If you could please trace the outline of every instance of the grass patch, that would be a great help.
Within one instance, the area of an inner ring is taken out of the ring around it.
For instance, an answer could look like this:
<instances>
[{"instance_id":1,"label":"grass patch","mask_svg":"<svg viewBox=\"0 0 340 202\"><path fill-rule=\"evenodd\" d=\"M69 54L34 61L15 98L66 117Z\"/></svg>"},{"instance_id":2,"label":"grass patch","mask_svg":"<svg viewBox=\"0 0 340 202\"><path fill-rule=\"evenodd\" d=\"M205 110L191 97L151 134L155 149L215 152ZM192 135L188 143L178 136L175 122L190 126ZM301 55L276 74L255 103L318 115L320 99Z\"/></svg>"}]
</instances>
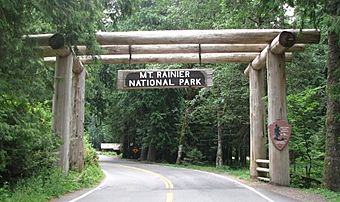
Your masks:
<instances>
[{"instance_id":1,"label":"grass patch","mask_svg":"<svg viewBox=\"0 0 340 202\"><path fill-rule=\"evenodd\" d=\"M308 189L304 189L304 191L311 193L313 193L319 195L323 197L329 201L334 202L340 202L340 192L335 192L328 189L322 188L312 188Z\"/></svg>"},{"instance_id":2,"label":"grass patch","mask_svg":"<svg viewBox=\"0 0 340 202\"><path fill-rule=\"evenodd\" d=\"M249 169L243 168L240 169L240 168L237 169L226 166L216 167L212 165L201 165L183 164L178 165L176 164L162 164L164 165L172 167L186 168L191 169L200 170L215 173L222 174L226 174L234 176L240 179L244 179L246 180L250 179Z\"/></svg>"},{"instance_id":3,"label":"grass patch","mask_svg":"<svg viewBox=\"0 0 340 202\"><path fill-rule=\"evenodd\" d=\"M93 186L97 184L104 176L102 171L99 166L92 165L94 166L89 166L80 173L71 171L65 176L60 170L53 170L37 176L24 180L20 181L11 189L7 186L0 188L0 201L7 202L44 202L54 198L56 198L66 193L78 190L82 188L88 188Z\"/></svg>"},{"instance_id":4,"label":"grass patch","mask_svg":"<svg viewBox=\"0 0 340 202\"><path fill-rule=\"evenodd\" d=\"M121 157L122 154L119 154L119 156L116 152L112 151L98 151L97 154L99 155L103 155L113 157L117 157L115 156L120 157Z\"/></svg>"}]
</instances>

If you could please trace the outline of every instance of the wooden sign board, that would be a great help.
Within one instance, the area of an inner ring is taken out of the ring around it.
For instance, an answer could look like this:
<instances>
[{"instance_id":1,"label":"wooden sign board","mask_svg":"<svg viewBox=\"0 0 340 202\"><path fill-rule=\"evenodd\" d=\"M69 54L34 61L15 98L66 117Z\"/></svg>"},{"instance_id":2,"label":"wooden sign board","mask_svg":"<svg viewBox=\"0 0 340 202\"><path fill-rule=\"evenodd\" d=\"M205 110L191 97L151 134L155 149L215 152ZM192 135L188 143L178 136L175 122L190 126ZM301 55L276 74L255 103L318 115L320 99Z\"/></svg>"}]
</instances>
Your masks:
<instances>
[{"instance_id":1,"label":"wooden sign board","mask_svg":"<svg viewBox=\"0 0 340 202\"><path fill-rule=\"evenodd\" d=\"M134 147L132 150L133 153L136 154L140 151L139 150L137 147Z\"/></svg>"},{"instance_id":2,"label":"wooden sign board","mask_svg":"<svg viewBox=\"0 0 340 202\"><path fill-rule=\"evenodd\" d=\"M101 143L101 149L109 149L116 150L120 150L120 146L122 146L118 143Z\"/></svg>"},{"instance_id":3,"label":"wooden sign board","mask_svg":"<svg viewBox=\"0 0 340 202\"><path fill-rule=\"evenodd\" d=\"M269 125L269 135L273 144L278 150L282 151L288 143L291 135L291 126L284 120L277 120Z\"/></svg>"},{"instance_id":4,"label":"wooden sign board","mask_svg":"<svg viewBox=\"0 0 340 202\"><path fill-rule=\"evenodd\" d=\"M213 70L209 69L166 69L162 70L118 70L118 79L117 83L118 89L150 89L173 88L197 88L208 87L212 86L212 76Z\"/></svg>"}]
</instances>

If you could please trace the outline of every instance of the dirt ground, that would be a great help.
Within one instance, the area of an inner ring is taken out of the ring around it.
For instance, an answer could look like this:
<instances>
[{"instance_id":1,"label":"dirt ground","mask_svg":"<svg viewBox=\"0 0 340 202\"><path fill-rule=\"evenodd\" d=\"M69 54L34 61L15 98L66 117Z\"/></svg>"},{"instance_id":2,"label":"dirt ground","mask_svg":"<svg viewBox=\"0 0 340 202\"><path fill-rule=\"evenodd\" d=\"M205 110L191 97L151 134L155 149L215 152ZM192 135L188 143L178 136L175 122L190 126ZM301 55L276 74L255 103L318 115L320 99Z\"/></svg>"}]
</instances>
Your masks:
<instances>
[{"instance_id":1,"label":"dirt ground","mask_svg":"<svg viewBox=\"0 0 340 202\"><path fill-rule=\"evenodd\" d=\"M246 181L248 180L241 180L234 177L231 177L247 185L256 189L261 189L277 193L283 195L288 196L293 199L300 201L307 202L327 202L327 200L320 196L312 193L308 193L296 188L282 186L278 186L267 183L254 180Z\"/></svg>"}]
</instances>

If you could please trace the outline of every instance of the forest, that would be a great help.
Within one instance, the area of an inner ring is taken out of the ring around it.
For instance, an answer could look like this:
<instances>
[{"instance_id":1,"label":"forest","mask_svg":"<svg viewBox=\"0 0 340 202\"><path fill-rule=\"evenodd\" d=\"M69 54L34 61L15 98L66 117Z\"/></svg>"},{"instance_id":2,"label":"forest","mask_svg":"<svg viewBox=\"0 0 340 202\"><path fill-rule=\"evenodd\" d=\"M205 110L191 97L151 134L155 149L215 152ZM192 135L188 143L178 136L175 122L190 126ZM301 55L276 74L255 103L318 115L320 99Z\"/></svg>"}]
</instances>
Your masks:
<instances>
[{"instance_id":1,"label":"forest","mask_svg":"<svg viewBox=\"0 0 340 202\"><path fill-rule=\"evenodd\" d=\"M311 29L321 29L321 43L306 46L305 51L294 53L293 61L286 64L288 121L292 126L292 133L289 145L291 185L305 188L323 186L335 191L340 191L340 40L340 0L275 0L271 1L259 0L209 0L205 1L175 0L98 0L76 1L48 0L18 1L2 0L0 6L0 105L0 187L31 177L55 166L56 153L61 141L51 130L53 86L54 68L44 63L34 44L24 39L23 35L43 33L64 33L68 45L86 44L93 55L101 52L93 34L98 31L196 30L209 29L274 29L278 28ZM86 90L85 131L88 140L98 151L102 142L122 143L122 157L157 162L225 166L232 168L248 168L250 147L249 132L249 79L242 73L248 64L225 63L219 64L146 64L108 65L97 62L87 66ZM128 69L213 69L213 87L198 89L117 90L117 71Z\"/></svg>"}]
</instances>

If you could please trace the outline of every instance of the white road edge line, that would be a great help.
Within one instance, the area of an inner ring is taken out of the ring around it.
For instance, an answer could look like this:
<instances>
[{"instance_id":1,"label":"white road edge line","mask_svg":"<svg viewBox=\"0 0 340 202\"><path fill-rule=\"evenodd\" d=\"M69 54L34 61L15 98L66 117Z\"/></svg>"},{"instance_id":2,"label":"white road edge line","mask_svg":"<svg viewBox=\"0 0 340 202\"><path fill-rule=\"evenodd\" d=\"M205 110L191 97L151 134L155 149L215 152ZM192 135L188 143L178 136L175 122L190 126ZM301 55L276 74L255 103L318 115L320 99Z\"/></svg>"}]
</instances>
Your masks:
<instances>
[{"instance_id":1,"label":"white road edge line","mask_svg":"<svg viewBox=\"0 0 340 202\"><path fill-rule=\"evenodd\" d=\"M107 178L108 174L105 170L102 169L102 170L104 173L105 174L105 178L98 186L91 190L85 193L80 196L69 201L67 202L75 202L83 198L84 198L94 192L102 188L107 182L108 176Z\"/></svg>"},{"instance_id":2,"label":"white road edge line","mask_svg":"<svg viewBox=\"0 0 340 202\"><path fill-rule=\"evenodd\" d=\"M254 192L261 197L270 202L275 202L275 201L266 196L255 189L254 188L244 184L236 180L229 178L229 177L217 174L205 171L198 170L194 169L180 168L178 169L182 169L194 171L203 173L213 175L217 177L226 179L241 186L242 186L251 191Z\"/></svg>"},{"instance_id":3,"label":"white road edge line","mask_svg":"<svg viewBox=\"0 0 340 202\"><path fill-rule=\"evenodd\" d=\"M266 196L255 189L254 188L244 184L236 180L229 178L225 176L219 175L214 173L204 172L206 171L201 171L199 172L208 173L212 175L217 176L219 176L217 177L228 179L228 180L240 185L254 192L260 196L261 197L265 199L270 202L275 202L275 201Z\"/></svg>"}]
</instances>

